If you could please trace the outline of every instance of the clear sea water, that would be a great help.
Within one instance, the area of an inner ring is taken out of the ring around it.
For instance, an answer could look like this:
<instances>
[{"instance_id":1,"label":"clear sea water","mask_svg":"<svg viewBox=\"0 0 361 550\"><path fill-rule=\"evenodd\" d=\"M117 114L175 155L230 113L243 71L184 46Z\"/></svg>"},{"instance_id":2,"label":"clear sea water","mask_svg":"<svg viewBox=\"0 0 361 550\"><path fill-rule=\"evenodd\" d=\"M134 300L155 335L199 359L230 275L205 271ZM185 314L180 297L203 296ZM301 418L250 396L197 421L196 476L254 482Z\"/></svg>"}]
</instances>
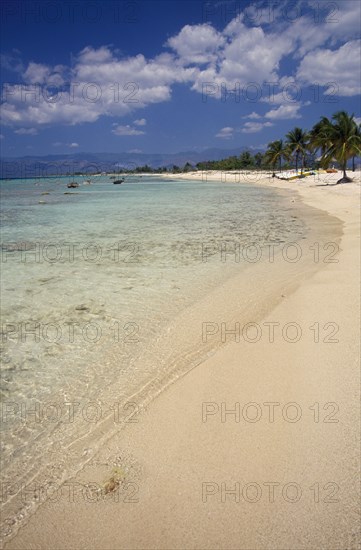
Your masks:
<instances>
[{"instance_id":1,"label":"clear sea water","mask_svg":"<svg viewBox=\"0 0 361 550\"><path fill-rule=\"evenodd\" d=\"M1 181L2 308L1 375L3 481L11 485L5 497L6 512L3 535L11 533L13 523L20 521L37 503L18 500L18 488L30 479L62 481L96 450L94 431L99 430L99 446L106 433L101 423L107 419L114 424L128 419L138 406L133 397L144 386L151 392L154 379L158 388L170 362L176 369L179 362L184 370L191 355L201 361L197 348L184 355L180 344L174 352L171 341L167 349L159 345L160 340L181 313L190 308L224 281L250 266L250 262L232 260L231 254L222 262L220 247L247 247L255 243L260 248L303 239L307 229L287 194L252 185L214 182L169 181L155 177L128 177L123 185L113 185L108 176L92 178L92 185L84 185L84 178L75 178L81 185L76 189L67 189L68 178Z\"/></svg>"}]
</instances>

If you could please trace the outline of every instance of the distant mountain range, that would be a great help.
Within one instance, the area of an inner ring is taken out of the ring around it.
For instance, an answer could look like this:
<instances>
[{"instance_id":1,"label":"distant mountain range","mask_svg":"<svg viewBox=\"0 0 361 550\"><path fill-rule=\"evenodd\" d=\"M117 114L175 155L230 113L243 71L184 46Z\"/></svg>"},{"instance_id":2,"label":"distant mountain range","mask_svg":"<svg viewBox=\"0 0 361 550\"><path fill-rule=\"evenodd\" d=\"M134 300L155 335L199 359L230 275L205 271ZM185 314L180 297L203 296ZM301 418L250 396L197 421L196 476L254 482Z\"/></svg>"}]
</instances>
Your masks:
<instances>
[{"instance_id":1,"label":"distant mountain range","mask_svg":"<svg viewBox=\"0 0 361 550\"><path fill-rule=\"evenodd\" d=\"M34 156L26 156L17 158L9 157L0 159L0 179L15 178L31 178L50 175L74 174L76 172L88 173L112 171L117 172L124 170L131 170L139 166L147 165L152 168L166 167L171 168L175 165L182 168L187 162L193 165L203 161L218 160L232 156L238 156L248 148L227 149L215 148L211 148L201 151L188 151L170 154L156 153L128 153L124 152L116 153L81 153L58 155ZM252 149L252 154L257 153L259 149Z\"/></svg>"}]
</instances>

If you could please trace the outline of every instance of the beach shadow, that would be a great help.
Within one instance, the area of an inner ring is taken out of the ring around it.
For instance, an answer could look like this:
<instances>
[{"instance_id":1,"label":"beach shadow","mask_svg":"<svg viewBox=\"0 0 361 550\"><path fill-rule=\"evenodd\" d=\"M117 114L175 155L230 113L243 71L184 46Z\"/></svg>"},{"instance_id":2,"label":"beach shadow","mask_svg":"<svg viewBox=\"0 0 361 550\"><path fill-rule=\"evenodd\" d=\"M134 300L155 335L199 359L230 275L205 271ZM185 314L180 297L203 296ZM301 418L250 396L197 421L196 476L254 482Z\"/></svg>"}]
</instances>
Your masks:
<instances>
[{"instance_id":1,"label":"beach shadow","mask_svg":"<svg viewBox=\"0 0 361 550\"><path fill-rule=\"evenodd\" d=\"M342 185L346 185L346 186L351 183L355 183L355 180L350 181L352 182L343 182L329 183L325 183L315 184L314 187L334 186Z\"/></svg>"},{"instance_id":2,"label":"beach shadow","mask_svg":"<svg viewBox=\"0 0 361 550\"><path fill-rule=\"evenodd\" d=\"M314 187L320 187L331 186L344 185L346 184L341 183L337 183L338 182L334 183L325 183L315 184Z\"/></svg>"}]
</instances>

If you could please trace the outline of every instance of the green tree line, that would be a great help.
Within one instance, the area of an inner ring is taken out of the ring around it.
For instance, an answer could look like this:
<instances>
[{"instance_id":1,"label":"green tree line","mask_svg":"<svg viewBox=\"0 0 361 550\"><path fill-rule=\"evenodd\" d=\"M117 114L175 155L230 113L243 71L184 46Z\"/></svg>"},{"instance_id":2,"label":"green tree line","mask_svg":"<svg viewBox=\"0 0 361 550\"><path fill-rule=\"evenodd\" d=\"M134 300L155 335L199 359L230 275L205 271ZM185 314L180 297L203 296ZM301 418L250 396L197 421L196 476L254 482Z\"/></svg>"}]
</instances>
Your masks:
<instances>
[{"instance_id":1,"label":"green tree line","mask_svg":"<svg viewBox=\"0 0 361 550\"><path fill-rule=\"evenodd\" d=\"M285 140L279 140L269 143L265 156L265 162L271 167L274 176L276 169L282 170L282 161L290 163L295 167L296 171L300 168L302 174L309 157L313 158L313 167L321 167L327 169L331 163L338 165L343 172L343 176L338 183L342 183L351 181L346 172L348 162L352 159L352 167L355 171L355 157L361 156L361 127L355 120L354 115L350 115L344 111L339 111L329 119L324 116L313 127L310 131L297 127L287 133Z\"/></svg>"},{"instance_id":2,"label":"green tree line","mask_svg":"<svg viewBox=\"0 0 361 550\"><path fill-rule=\"evenodd\" d=\"M333 115L331 119L323 116L310 131L297 127L286 134L285 139L277 140L269 143L266 152L253 155L246 151L238 157L234 156L218 161L210 161L197 163L197 168L203 170L231 170L264 168L272 170L274 177L276 172L284 169L295 168L298 173L299 168L302 174L307 163L310 168L327 168L332 164L336 164L343 172L343 176L339 183L351 181L346 172L348 162L352 159L352 169L355 170L355 158L361 155L361 125L356 123L354 116L344 111L339 111Z\"/></svg>"},{"instance_id":3,"label":"green tree line","mask_svg":"<svg viewBox=\"0 0 361 550\"><path fill-rule=\"evenodd\" d=\"M151 172L156 173L175 173L188 172L194 170L216 170L220 171L270 169L275 177L276 171L293 168L300 170L302 174L306 166L313 169L322 168L327 168L332 164L337 165L343 172L343 176L339 183L351 181L346 172L348 163L352 158L352 169L355 170L355 158L361 155L361 125L356 122L354 115L350 115L344 111L339 111L329 119L323 115L310 131L297 127L287 133L284 139L280 139L269 143L264 154L258 151L255 155L246 150L238 156L232 156L219 160L198 162L195 167L188 162L182 167L176 166L153 169L147 165L136 168L133 173Z\"/></svg>"}]
</instances>

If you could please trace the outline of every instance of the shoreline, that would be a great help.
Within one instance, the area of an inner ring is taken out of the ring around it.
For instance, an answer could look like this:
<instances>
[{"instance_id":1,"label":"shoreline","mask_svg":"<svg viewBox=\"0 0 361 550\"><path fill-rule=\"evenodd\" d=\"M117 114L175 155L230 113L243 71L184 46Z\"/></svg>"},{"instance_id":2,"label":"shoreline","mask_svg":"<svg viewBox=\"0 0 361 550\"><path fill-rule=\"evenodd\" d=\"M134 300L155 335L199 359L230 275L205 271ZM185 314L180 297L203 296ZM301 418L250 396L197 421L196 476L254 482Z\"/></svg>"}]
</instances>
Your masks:
<instances>
[{"instance_id":1,"label":"shoreline","mask_svg":"<svg viewBox=\"0 0 361 550\"><path fill-rule=\"evenodd\" d=\"M337 346L321 342L318 347L306 337L293 344L278 340L271 344L263 340L254 345L244 342L228 342L210 357L163 390L140 416L137 423L127 426L105 444L96 462L75 478L102 482L110 470L109 457L122 457L121 466L126 482L135 484L139 492L139 502L114 502L110 499L96 504L84 501L44 504L21 530L6 544L5 548L59 548L62 543L68 548L299 548L325 547L356 548L357 495L350 482L357 471L354 444L358 437L357 415L358 349L357 330L351 314L358 316L359 219L357 198L360 188L357 183L315 188L311 177L298 182L281 180L262 182L267 186L296 190L304 203L339 219L343 225L339 263L319 264L310 276L295 273L297 284L280 300L259 312L259 323L298 323L303 327L337 321L343 338ZM265 490L265 483L297 482L310 497L309 485L335 483L347 493L346 503L335 503L333 508L323 501L318 508L309 498L298 503L278 499L273 504L265 500L235 502L234 496L222 503L222 482L233 487L236 482L250 483L256 481ZM236 403L300 402L305 417L315 402L321 403L321 415L325 416L324 404L338 403L344 422L276 422L220 421L220 414L213 412L225 402L230 410ZM206 422L202 422L203 402L214 404L206 412ZM196 179L192 176L175 174L172 179ZM328 228L331 233L340 234L340 226ZM201 491L202 483L208 483L206 496ZM102 526L95 524L101 514ZM235 302L235 314L241 305Z\"/></svg>"}]
</instances>

